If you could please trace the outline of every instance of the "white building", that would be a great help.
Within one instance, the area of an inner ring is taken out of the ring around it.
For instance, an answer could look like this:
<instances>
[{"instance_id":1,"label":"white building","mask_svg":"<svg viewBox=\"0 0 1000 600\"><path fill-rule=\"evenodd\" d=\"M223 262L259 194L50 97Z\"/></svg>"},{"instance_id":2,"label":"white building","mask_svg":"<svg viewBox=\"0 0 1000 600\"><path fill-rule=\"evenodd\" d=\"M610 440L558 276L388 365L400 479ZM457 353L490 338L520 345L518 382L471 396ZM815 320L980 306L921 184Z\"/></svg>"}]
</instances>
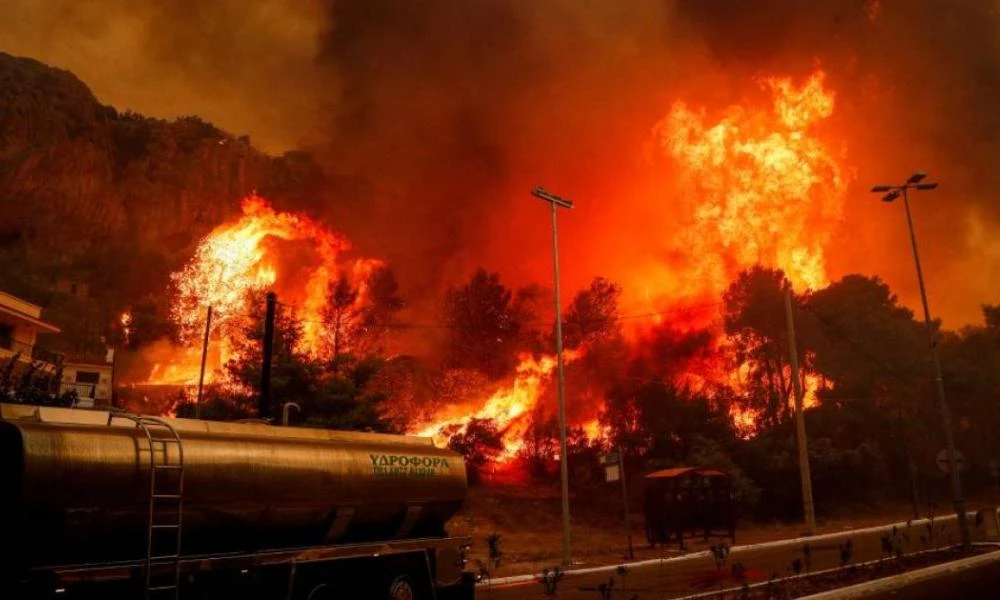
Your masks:
<instances>
[{"instance_id":1,"label":"white building","mask_svg":"<svg viewBox=\"0 0 1000 600\"><path fill-rule=\"evenodd\" d=\"M67 357L62 365L62 380L60 386L60 394L75 390L77 397L76 406L84 407L103 406L111 405L113 385L113 355L110 350L105 361L81 360L75 359L71 356Z\"/></svg>"},{"instance_id":2,"label":"white building","mask_svg":"<svg viewBox=\"0 0 1000 600\"><path fill-rule=\"evenodd\" d=\"M37 335L60 332L59 328L42 320L40 307L6 293L0 291L0 362L6 363L10 358L16 355L21 362L28 363L40 358L36 346Z\"/></svg>"}]
</instances>

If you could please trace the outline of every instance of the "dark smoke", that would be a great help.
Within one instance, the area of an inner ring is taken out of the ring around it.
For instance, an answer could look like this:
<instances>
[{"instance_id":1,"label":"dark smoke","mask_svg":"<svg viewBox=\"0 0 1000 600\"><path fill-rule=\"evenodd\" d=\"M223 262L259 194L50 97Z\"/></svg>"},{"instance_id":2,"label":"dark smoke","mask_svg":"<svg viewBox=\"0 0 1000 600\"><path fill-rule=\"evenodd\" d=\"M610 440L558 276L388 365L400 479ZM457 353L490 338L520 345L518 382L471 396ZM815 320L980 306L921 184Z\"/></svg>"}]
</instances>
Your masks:
<instances>
[{"instance_id":1,"label":"dark smoke","mask_svg":"<svg viewBox=\"0 0 1000 600\"><path fill-rule=\"evenodd\" d=\"M939 191L913 198L933 308L953 326L977 319L978 304L1000 295L1000 243L995 241L1000 204L992 199L998 178L1000 59L996 42L998 18L991 0L756 0L697 0L612 2L604 0L373 0L293 2L249 0L106 3L63 0L0 6L0 48L72 69L108 103L160 115L198 113L235 132L246 132L270 150L309 147L332 174L318 207L369 255L384 256L395 266L410 297L429 308L438 301L440 288L484 264L515 284L551 277L547 209L527 193L537 183L577 201L579 207L561 218L565 284L573 290L598 273L622 281L628 299L641 293L627 276L638 263L655 261L672 226L669 165L647 156L650 129L678 98L714 110L758 93L753 77L767 75L803 76L820 65L837 93L837 110L823 136L845 149L845 160L856 169L838 239L829 254L834 276L853 271L881 274L910 306L918 299L901 206L884 206L866 190L871 184L903 179L915 169L925 169L942 182Z\"/></svg>"},{"instance_id":2,"label":"dark smoke","mask_svg":"<svg viewBox=\"0 0 1000 600\"><path fill-rule=\"evenodd\" d=\"M319 0L212 0L142 0L114 2L95 0L13 0L0 3L0 49L13 54L27 56L70 70L91 87L99 99L123 111L128 109L163 118L196 114L236 134L250 133L255 144L267 151L280 152L305 142L315 127L321 98L331 93L315 62L327 6Z\"/></svg>"}]
</instances>

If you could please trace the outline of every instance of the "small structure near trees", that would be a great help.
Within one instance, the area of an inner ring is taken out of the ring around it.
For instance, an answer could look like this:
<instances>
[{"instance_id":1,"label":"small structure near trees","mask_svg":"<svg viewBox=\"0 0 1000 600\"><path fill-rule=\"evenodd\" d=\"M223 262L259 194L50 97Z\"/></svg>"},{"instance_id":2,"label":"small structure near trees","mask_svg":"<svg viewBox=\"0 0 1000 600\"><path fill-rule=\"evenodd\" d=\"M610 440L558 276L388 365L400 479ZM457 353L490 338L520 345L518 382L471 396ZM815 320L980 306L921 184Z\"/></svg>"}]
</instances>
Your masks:
<instances>
[{"instance_id":1,"label":"small structure near trees","mask_svg":"<svg viewBox=\"0 0 1000 600\"><path fill-rule=\"evenodd\" d=\"M734 544L737 512L731 474L723 470L701 467L677 467L654 472L645 476L644 507L647 540L651 546L668 544L675 538L680 548L684 549L684 539L703 534L705 541L714 536L729 537Z\"/></svg>"}]
</instances>

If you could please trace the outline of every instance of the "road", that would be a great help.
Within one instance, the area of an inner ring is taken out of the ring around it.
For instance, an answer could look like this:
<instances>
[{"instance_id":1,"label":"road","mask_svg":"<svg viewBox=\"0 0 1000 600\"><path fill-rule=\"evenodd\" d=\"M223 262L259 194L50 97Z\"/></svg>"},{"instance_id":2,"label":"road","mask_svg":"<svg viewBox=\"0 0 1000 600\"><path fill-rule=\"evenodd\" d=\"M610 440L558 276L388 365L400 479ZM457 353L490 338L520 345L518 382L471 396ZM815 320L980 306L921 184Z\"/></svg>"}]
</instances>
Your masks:
<instances>
[{"instance_id":1,"label":"road","mask_svg":"<svg viewBox=\"0 0 1000 600\"><path fill-rule=\"evenodd\" d=\"M804 560L803 545L797 543L790 546L771 543L733 549L723 570L717 570L713 558L704 554L669 558L650 564L631 567L627 573L623 590L621 578L615 578L613 599L636 597L640 600L677 598L719 589L721 584L725 587L736 587L740 584L731 575L731 566L737 562L747 568L749 582L765 581L773 574L783 577L794 574L793 560ZM882 555L881 537L890 532L891 526L873 531L823 535L810 542L812 571L834 568L840 565L840 546L850 540L853 546L852 563L879 559ZM612 566L608 571L567 575L558 585L559 600L592 600L602 598L596 588L616 575ZM908 532L901 528L900 534L907 533L910 541L906 546L906 553L941 545L947 545L958 539L955 518L939 518L934 526L935 543L921 542L921 536L927 537L927 526L913 525ZM517 584L495 585L492 590L493 600L545 599L543 587L537 580ZM489 590L481 588L477 591L477 598L490 598Z\"/></svg>"},{"instance_id":2,"label":"road","mask_svg":"<svg viewBox=\"0 0 1000 600\"><path fill-rule=\"evenodd\" d=\"M926 582L900 590L873 595L867 600L938 600L959 597L965 600L995 600L998 596L997 590L1000 589L1000 571L992 564L965 571L948 577Z\"/></svg>"}]
</instances>

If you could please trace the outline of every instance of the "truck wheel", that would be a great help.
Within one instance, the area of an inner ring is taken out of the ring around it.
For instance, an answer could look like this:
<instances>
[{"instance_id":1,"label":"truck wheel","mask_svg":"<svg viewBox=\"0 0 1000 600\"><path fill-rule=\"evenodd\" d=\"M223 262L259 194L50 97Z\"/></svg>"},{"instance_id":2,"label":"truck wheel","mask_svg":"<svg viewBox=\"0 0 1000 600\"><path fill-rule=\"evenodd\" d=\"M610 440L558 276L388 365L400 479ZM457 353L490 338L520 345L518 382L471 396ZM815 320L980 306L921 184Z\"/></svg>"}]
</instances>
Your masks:
<instances>
[{"instance_id":1,"label":"truck wheel","mask_svg":"<svg viewBox=\"0 0 1000 600\"><path fill-rule=\"evenodd\" d=\"M418 595L416 585L410 576L406 575L400 575L391 580L388 590L388 600L419 600L422 596Z\"/></svg>"}]
</instances>

